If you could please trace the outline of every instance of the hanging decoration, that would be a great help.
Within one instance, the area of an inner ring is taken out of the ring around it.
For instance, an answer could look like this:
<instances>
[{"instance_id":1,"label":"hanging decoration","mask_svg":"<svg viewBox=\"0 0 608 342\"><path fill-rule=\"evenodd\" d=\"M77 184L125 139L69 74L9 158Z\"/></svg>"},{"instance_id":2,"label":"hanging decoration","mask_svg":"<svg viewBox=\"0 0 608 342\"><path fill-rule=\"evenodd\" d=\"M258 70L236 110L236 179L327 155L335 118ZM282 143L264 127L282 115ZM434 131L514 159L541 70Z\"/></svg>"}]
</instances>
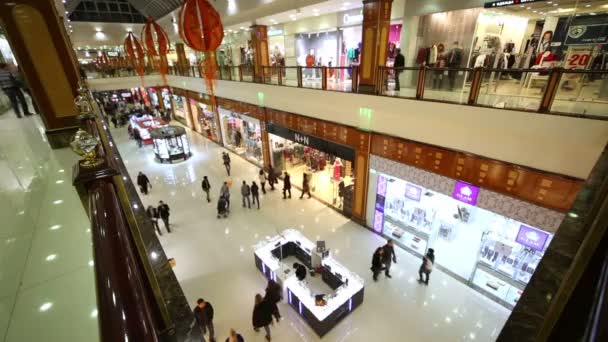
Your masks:
<instances>
[{"instance_id":1,"label":"hanging decoration","mask_svg":"<svg viewBox=\"0 0 608 342\"><path fill-rule=\"evenodd\" d=\"M132 32L129 32L124 42L124 48L138 74L140 75L142 82L143 87L143 80L145 69L145 59L144 50L139 40L135 36Z\"/></svg>"},{"instance_id":2,"label":"hanging decoration","mask_svg":"<svg viewBox=\"0 0 608 342\"><path fill-rule=\"evenodd\" d=\"M164 84L167 84L166 76L168 72L168 66L167 55L169 48L169 39L167 33L162 28L152 17L148 17L146 23L141 32L141 39L149 56L152 56L154 63L161 74Z\"/></svg>"},{"instance_id":3,"label":"hanging decoration","mask_svg":"<svg viewBox=\"0 0 608 342\"><path fill-rule=\"evenodd\" d=\"M179 32L182 39L186 45L193 49L204 53L204 58L199 66L204 75L208 95L210 96L213 108L216 108L214 92L214 80L217 70L215 51L220 45L224 36L224 31L220 16L213 6L206 0L185 0L179 12Z\"/></svg>"}]
</instances>

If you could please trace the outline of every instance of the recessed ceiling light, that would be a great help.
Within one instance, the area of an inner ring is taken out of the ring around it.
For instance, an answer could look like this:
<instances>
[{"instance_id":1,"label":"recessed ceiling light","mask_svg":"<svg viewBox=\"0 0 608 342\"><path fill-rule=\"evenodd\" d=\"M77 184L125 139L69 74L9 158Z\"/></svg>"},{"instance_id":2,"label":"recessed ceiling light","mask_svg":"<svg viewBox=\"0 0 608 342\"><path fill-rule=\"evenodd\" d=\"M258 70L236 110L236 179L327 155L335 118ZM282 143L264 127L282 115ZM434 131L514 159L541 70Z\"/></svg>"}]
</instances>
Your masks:
<instances>
[{"instance_id":1,"label":"recessed ceiling light","mask_svg":"<svg viewBox=\"0 0 608 342\"><path fill-rule=\"evenodd\" d=\"M246 29L244 27L240 27L241 31L242 30Z\"/></svg>"},{"instance_id":2,"label":"recessed ceiling light","mask_svg":"<svg viewBox=\"0 0 608 342\"><path fill-rule=\"evenodd\" d=\"M569 211L568 216L574 218L578 218L578 214L577 214L574 212L570 212Z\"/></svg>"},{"instance_id":3,"label":"recessed ceiling light","mask_svg":"<svg viewBox=\"0 0 608 342\"><path fill-rule=\"evenodd\" d=\"M588 4L584 6L587 7L587 8L592 6L589 4Z\"/></svg>"},{"instance_id":4,"label":"recessed ceiling light","mask_svg":"<svg viewBox=\"0 0 608 342\"><path fill-rule=\"evenodd\" d=\"M56 259L57 257L57 255L55 254L51 254L46 257L46 261L52 261Z\"/></svg>"},{"instance_id":5,"label":"recessed ceiling light","mask_svg":"<svg viewBox=\"0 0 608 342\"><path fill-rule=\"evenodd\" d=\"M319 16L321 14L318 13L314 13L314 16Z\"/></svg>"},{"instance_id":6,"label":"recessed ceiling light","mask_svg":"<svg viewBox=\"0 0 608 342\"><path fill-rule=\"evenodd\" d=\"M529 10L532 8L530 7L525 8L528 10Z\"/></svg>"},{"instance_id":7,"label":"recessed ceiling light","mask_svg":"<svg viewBox=\"0 0 608 342\"><path fill-rule=\"evenodd\" d=\"M592 12L590 13L589 14L593 16L597 14L598 13Z\"/></svg>"},{"instance_id":8,"label":"recessed ceiling light","mask_svg":"<svg viewBox=\"0 0 608 342\"><path fill-rule=\"evenodd\" d=\"M519 7L524 8L525 6L524 5L520 5Z\"/></svg>"},{"instance_id":9,"label":"recessed ceiling light","mask_svg":"<svg viewBox=\"0 0 608 342\"><path fill-rule=\"evenodd\" d=\"M293 16L292 21L296 21L298 19L294 17Z\"/></svg>"},{"instance_id":10,"label":"recessed ceiling light","mask_svg":"<svg viewBox=\"0 0 608 342\"><path fill-rule=\"evenodd\" d=\"M552 1L547 1L547 4L552 4Z\"/></svg>"},{"instance_id":11,"label":"recessed ceiling light","mask_svg":"<svg viewBox=\"0 0 608 342\"><path fill-rule=\"evenodd\" d=\"M49 228L51 230L57 230L61 228L61 225L54 225Z\"/></svg>"},{"instance_id":12,"label":"recessed ceiling light","mask_svg":"<svg viewBox=\"0 0 608 342\"><path fill-rule=\"evenodd\" d=\"M533 13L537 13L539 11L535 10L534 9Z\"/></svg>"},{"instance_id":13,"label":"recessed ceiling light","mask_svg":"<svg viewBox=\"0 0 608 342\"><path fill-rule=\"evenodd\" d=\"M555 3L557 4L553 4L553 6L558 6L560 4Z\"/></svg>"},{"instance_id":14,"label":"recessed ceiling light","mask_svg":"<svg viewBox=\"0 0 608 342\"><path fill-rule=\"evenodd\" d=\"M39 311L41 312L45 312L49 310L53 305L54 304L50 302L46 302L39 307Z\"/></svg>"}]
</instances>

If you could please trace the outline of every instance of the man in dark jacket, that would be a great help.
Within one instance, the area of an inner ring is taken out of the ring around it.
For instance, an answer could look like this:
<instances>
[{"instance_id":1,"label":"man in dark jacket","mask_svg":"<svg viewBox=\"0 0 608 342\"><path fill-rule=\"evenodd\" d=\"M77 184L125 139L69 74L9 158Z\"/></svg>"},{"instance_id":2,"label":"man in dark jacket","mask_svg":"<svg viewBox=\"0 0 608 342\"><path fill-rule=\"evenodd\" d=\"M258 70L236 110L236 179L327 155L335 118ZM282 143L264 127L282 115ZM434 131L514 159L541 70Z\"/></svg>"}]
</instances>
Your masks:
<instances>
[{"instance_id":1,"label":"man in dark jacket","mask_svg":"<svg viewBox=\"0 0 608 342\"><path fill-rule=\"evenodd\" d=\"M275 189L275 187L274 187L277 182L277 177L273 168L271 167L268 172L268 176L267 179L272 191L276 190Z\"/></svg>"},{"instance_id":2,"label":"man in dark jacket","mask_svg":"<svg viewBox=\"0 0 608 342\"><path fill-rule=\"evenodd\" d=\"M12 70L6 63L0 63L0 87L9 99L15 113L18 118L22 118L21 112L19 106L20 103L24 115L28 116L33 114L29 110L25 97L21 90L17 80L19 77L16 69Z\"/></svg>"},{"instance_id":3,"label":"man in dark jacket","mask_svg":"<svg viewBox=\"0 0 608 342\"><path fill-rule=\"evenodd\" d=\"M402 68L405 66L405 62L403 54L401 54L401 49L399 48L395 50L397 54L395 58L394 64L394 68ZM395 70L395 91L399 91L400 89L400 82L399 77L402 70Z\"/></svg>"},{"instance_id":4,"label":"man in dark jacket","mask_svg":"<svg viewBox=\"0 0 608 342\"><path fill-rule=\"evenodd\" d=\"M139 131L137 128L133 128L133 135L135 142L136 140L137 146L141 148L143 144L141 136Z\"/></svg>"},{"instance_id":5,"label":"man in dark jacket","mask_svg":"<svg viewBox=\"0 0 608 342\"><path fill-rule=\"evenodd\" d=\"M162 201L159 201L159 205L157 209L160 217L162 219L165 226L169 234L171 232L169 224L170 209L169 206Z\"/></svg>"},{"instance_id":6,"label":"man in dark jacket","mask_svg":"<svg viewBox=\"0 0 608 342\"><path fill-rule=\"evenodd\" d=\"M282 319L278 308L277 303L281 301L282 297L282 290L281 286L274 281L269 279L266 290L264 300L271 304L272 308L272 314L275 318L278 323Z\"/></svg>"},{"instance_id":7,"label":"man in dark jacket","mask_svg":"<svg viewBox=\"0 0 608 342\"><path fill-rule=\"evenodd\" d=\"M303 281L306 277L307 273L306 267L305 266L297 262L293 264L293 268L295 269L295 274L296 276L299 281Z\"/></svg>"},{"instance_id":8,"label":"man in dark jacket","mask_svg":"<svg viewBox=\"0 0 608 342\"><path fill-rule=\"evenodd\" d=\"M385 266L385 276L389 278L393 278L390 274L390 268L392 263L397 263L396 257L394 249L394 244L393 240L389 239L385 245L383 247L384 252L383 253L383 258L384 258L383 262Z\"/></svg>"},{"instance_id":9,"label":"man in dark jacket","mask_svg":"<svg viewBox=\"0 0 608 342\"><path fill-rule=\"evenodd\" d=\"M223 163L226 169L228 176L230 176L231 164L231 162L229 154L227 152L223 152L223 157L222 155L223 161Z\"/></svg>"},{"instance_id":10,"label":"man in dark jacket","mask_svg":"<svg viewBox=\"0 0 608 342\"><path fill-rule=\"evenodd\" d=\"M384 254L384 250L382 247L378 247L374 253L372 259L372 264L371 269L373 273L373 280L376 281L378 280L378 276L380 273L384 268L383 263L382 263L384 259L383 254Z\"/></svg>"},{"instance_id":11,"label":"man in dark jacket","mask_svg":"<svg viewBox=\"0 0 608 342\"><path fill-rule=\"evenodd\" d=\"M145 195L149 194L148 193L148 187L149 185L151 189L152 187L151 183L149 180L147 176L140 171L137 177L137 183L140 188L141 192Z\"/></svg>"},{"instance_id":12,"label":"man in dark jacket","mask_svg":"<svg viewBox=\"0 0 608 342\"><path fill-rule=\"evenodd\" d=\"M302 192L300 198L301 200L305 194L307 194L309 199L311 198L310 187L310 183L308 175L305 172L303 175L302 188Z\"/></svg>"},{"instance_id":13,"label":"man in dark jacket","mask_svg":"<svg viewBox=\"0 0 608 342\"><path fill-rule=\"evenodd\" d=\"M259 194L259 188L255 181L253 181L251 187L250 187L252 199L253 204L255 205L257 201L257 209L260 209Z\"/></svg>"},{"instance_id":14,"label":"man in dark jacket","mask_svg":"<svg viewBox=\"0 0 608 342\"><path fill-rule=\"evenodd\" d=\"M201 298L197 299L197 306L193 309L193 313L195 317L196 323L201 329L204 336L209 331L209 341L215 341L214 327L213 322L214 311L212 305L208 302Z\"/></svg>"},{"instance_id":15,"label":"man in dark jacket","mask_svg":"<svg viewBox=\"0 0 608 342\"><path fill-rule=\"evenodd\" d=\"M202 186L202 190L206 193L207 201L210 202L211 202L210 195L210 191L211 187L207 177L205 175L201 185Z\"/></svg>"},{"instance_id":16,"label":"man in dark jacket","mask_svg":"<svg viewBox=\"0 0 608 342\"><path fill-rule=\"evenodd\" d=\"M284 174L283 187L283 199L287 199L286 194L289 193L289 198L291 198L291 187L290 176L288 172L285 172Z\"/></svg>"},{"instance_id":17,"label":"man in dark jacket","mask_svg":"<svg viewBox=\"0 0 608 342\"><path fill-rule=\"evenodd\" d=\"M242 202L243 208L245 208L247 203L247 206L250 210L251 206L251 202L250 198L251 190L249 186L249 185L246 184L246 181L243 181L241 186Z\"/></svg>"}]
</instances>

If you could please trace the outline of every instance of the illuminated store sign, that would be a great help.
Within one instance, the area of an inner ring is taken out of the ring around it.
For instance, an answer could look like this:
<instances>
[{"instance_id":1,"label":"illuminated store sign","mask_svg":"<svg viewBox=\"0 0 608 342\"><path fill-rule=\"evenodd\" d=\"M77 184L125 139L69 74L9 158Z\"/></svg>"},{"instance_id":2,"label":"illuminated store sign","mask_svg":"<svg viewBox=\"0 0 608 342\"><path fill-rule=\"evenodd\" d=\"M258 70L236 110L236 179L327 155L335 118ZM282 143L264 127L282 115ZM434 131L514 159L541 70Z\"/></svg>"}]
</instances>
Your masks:
<instances>
[{"instance_id":1,"label":"illuminated store sign","mask_svg":"<svg viewBox=\"0 0 608 342\"><path fill-rule=\"evenodd\" d=\"M475 206L477 202L477 198L479 193L479 187L476 187L469 184L461 181L457 181L454 190L452 197L455 199L467 204Z\"/></svg>"},{"instance_id":2,"label":"illuminated store sign","mask_svg":"<svg viewBox=\"0 0 608 342\"><path fill-rule=\"evenodd\" d=\"M484 4L485 9L486 8L491 8L504 7L509 6L518 5L536 2L540 2L542 0L501 0L503 1L498 1L488 2Z\"/></svg>"},{"instance_id":3,"label":"illuminated store sign","mask_svg":"<svg viewBox=\"0 0 608 342\"><path fill-rule=\"evenodd\" d=\"M544 232L521 224L518 234L515 241L523 245L540 251L544 250L545 245L549 237L549 233Z\"/></svg>"},{"instance_id":4,"label":"illuminated store sign","mask_svg":"<svg viewBox=\"0 0 608 342\"><path fill-rule=\"evenodd\" d=\"M359 9L348 11L341 14L342 20L342 24L346 26L350 25L354 25L362 23L364 17L363 16L363 12L361 9Z\"/></svg>"}]
</instances>

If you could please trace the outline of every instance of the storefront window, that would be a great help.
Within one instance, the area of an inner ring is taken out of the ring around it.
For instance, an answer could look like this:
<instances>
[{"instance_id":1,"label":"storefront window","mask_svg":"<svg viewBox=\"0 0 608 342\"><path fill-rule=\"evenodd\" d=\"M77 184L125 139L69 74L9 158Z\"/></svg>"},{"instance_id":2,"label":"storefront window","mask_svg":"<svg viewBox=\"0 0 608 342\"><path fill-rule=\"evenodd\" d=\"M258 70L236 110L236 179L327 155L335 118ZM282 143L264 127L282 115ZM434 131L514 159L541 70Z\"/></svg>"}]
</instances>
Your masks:
<instances>
[{"instance_id":1,"label":"storefront window","mask_svg":"<svg viewBox=\"0 0 608 342\"><path fill-rule=\"evenodd\" d=\"M226 147L254 163L260 167L263 163L262 150L261 129L259 120L248 116L244 114L235 113L219 107L219 111L221 123L223 140Z\"/></svg>"},{"instance_id":2,"label":"storefront window","mask_svg":"<svg viewBox=\"0 0 608 342\"><path fill-rule=\"evenodd\" d=\"M178 95L173 95L173 104L174 104L173 108L174 114L177 120L180 121L188 127L192 128L192 124L190 116L187 108L188 104L186 97Z\"/></svg>"},{"instance_id":3,"label":"storefront window","mask_svg":"<svg viewBox=\"0 0 608 342\"><path fill-rule=\"evenodd\" d=\"M199 119L203 134L209 139L216 142L219 142L219 129L216 118L215 113L211 110L211 106L204 103L198 102L199 112Z\"/></svg>"},{"instance_id":4,"label":"storefront window","mask_svg":"<svg viewBox=\"0 0 608 342\"><path fill-rule=\"evenodd\" d=\"M332 143L319 139L301 135L296 133L292 138L298 139L301 143L295 142L294 140L273 134L269 134L269 140L271 147L271 161L275 172L290 172L292 185L301 188L304 174L308 177L311 193L316 197L340 210L347 216L351 215L354 186L353 171L353 161L347 158L338 156L330 152ZM288 135L293 132L285 129L276 129L276 132L282 132Z\"/></svg>"},{"instance_id":5,"label":"storefront window","mask_svg":"<svg viewBox=\"0 0 608 342\"><path fill-rule=\"evenodd\" d=\"M374 231L394 240L401 246L419 255L424 255L429 248L433 248L437 257L436 263L458 277L480 289L485 293L498 300L509 305L514 305L541 259L552 238L552 234L475 206L480 189L464 182L457 182L451 197L431 190L410 182L380 173L378 177L373 226Z\"/></svg>"},{"instance_id":6,"label":"storefront window","mask_svg":"<svg viewBox=\"0 0 608 342\"><path fill-rule=\"evenodd\" d=\"M161 92L165 109L171 109L171 96L170 92L168 88L163 88Z\"/></svg>"},{"instance_id":7,"label":"storefront window","mask_svg":"<svg viewBox=\"0 0 608 342\"><path fill-rule=\"evenodd\" d=\"M148 94L150 102L151 107L156 108L158 105L159 107L159 101L158 96L156 90L156 88L148 88Z\"/></svg>"}]
</instances>

